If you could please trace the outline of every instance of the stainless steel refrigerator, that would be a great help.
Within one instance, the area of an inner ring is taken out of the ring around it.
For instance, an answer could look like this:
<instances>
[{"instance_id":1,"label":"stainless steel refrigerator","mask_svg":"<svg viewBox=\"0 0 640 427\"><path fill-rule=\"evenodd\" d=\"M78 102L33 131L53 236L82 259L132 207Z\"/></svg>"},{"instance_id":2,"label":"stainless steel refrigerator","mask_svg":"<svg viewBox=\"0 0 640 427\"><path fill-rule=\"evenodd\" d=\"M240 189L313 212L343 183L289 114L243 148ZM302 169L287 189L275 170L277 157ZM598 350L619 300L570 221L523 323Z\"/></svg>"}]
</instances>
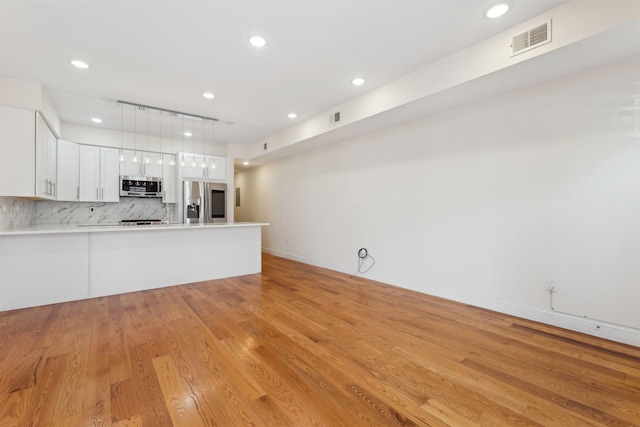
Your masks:
<instances>
[{"instance_id":1,"label":"stainless steel refrigerator","mask_svg":"<svg viewBox=\"0 0 640 427\"><path fill-rule=\"evenodd\" d=\"M227 184L198 181L184 181L183 190L183 216L185 224L206 223L223 223L227 221L226 208L226 200Z\"/></svg>"}]
</instances>

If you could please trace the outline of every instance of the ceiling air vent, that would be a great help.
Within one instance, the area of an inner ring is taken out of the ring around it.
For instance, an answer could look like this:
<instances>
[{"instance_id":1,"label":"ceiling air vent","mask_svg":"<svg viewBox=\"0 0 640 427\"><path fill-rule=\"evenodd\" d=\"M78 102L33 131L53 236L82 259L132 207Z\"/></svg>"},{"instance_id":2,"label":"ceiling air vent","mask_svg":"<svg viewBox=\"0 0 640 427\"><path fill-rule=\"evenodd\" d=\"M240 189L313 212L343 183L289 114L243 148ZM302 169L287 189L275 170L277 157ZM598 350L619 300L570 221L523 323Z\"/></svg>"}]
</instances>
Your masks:
<instances>
[{"instance_id":1,"label":"ceiling air vent","mask_svg":"<svg viewBox=\"0 0 640 427\"><path fill-rule=\"evenodd\" d=\"M511 57L513 56L551 42L551 20L550 20L542 24L520 34L513 36L511 45L512 49Z\"/></svg>"}]
</instances>

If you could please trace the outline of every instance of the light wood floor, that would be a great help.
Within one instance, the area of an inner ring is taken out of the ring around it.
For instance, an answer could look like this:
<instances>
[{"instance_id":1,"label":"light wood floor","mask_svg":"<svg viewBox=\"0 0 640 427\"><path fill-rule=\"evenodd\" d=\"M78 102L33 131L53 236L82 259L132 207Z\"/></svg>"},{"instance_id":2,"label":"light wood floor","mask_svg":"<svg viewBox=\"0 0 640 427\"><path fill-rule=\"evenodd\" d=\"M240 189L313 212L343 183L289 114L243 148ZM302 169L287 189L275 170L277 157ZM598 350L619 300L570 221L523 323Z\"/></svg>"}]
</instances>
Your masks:
<instances>
[{"instance_id":1,"label":"light wood floor","mask_svg":"<svg viewBox=\"0 0 640 427\"><path fill-rule=\"evenodd\" d=\"M640 348L614 343L289 261L266 255L262 274L0 313L0 426L303 426L530 426L640 426Z\"/></svg>"}]
</instances>

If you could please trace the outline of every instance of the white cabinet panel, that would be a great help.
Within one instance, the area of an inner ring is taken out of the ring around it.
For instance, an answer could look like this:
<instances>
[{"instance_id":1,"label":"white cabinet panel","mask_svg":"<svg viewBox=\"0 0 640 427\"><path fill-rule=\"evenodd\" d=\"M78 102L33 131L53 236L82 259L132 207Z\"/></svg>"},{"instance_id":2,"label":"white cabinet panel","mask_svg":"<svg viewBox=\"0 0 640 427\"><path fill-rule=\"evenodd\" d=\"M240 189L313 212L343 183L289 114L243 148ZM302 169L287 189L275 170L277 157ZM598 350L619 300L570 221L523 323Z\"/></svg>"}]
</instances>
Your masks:
<instances>
[{"instance_id":1,"label":"white cabinet panel","mask_svg":"<svg viewBox=\"0 0 640 427\"><path fill-rule=\"evenodd\" d=\"M63 140L58 140L58 147L57 183L58 190L57 193L57 200L64 201L79 201L79 195L79 144Z\"/></svg>"},{"instance_id":2,"label":"white cabinet panel","mask_svg":"<svg viewBox=\"0 0 640 427\"><path fill-rule=\"evenodd\" d=\"M203 161L202 156L198 156L193 154L183 153L181 157L180 167L182 168L182 176L185 178L190 178L201 179L206 177L206 167L202 166Z\"/></svg>"},{"instance_id":3,"label":"white cabinet panel","mask_svg":"<svg viewBox=\"0 0 640 427\"><path fill-rule=\"evenodd\" d=\"M119 171L120 167L119 154L119 149L101 147L100 152L100 176L101 200L107 202L119 202Z\"/></svg>"},{"instance_id":4,"label":"white cabinet panel","mask_svg":"<svg viewBox=\"0 0 640 427\"><path fill-rule=\"evenodd\" d=\"M226 180L226 157L220 157L214 156L211 160L209 164L208 177L211 179Z\"/></svg>"},{"instance_id":5,"label":"white cabinet panel","mask_svg":"<svg viewBox=\"0 0 640 427\"><path fill-rule=\"evenodd\" d=\"M93 234L90 263L92 296L101 296L174 285L256 273L261 272L261 226L251 227L228 228L223 226L218 228L147 230L142 232L118 231ZM135 263L120 263L120 259L136 259ZM153 268L140 268L141 265L153 265Z\"/></svg>"},{"instance_id":6,"label":"white cabinet panel","mask_svg":"<svg viewBox=\"0 0 640 427\"><path fill-rule=\"evenodd\" d=\"M119 153L118 149L85 145L80 145L80 201L94 201L119 202L119 172L120 166L119 157Z\"/></svg>"},{"instance_id":7,"label":"white cabinet panel","mask_svg":"<svg viewBox=\"0 0 640 427\"><path fill-rule=\"evenodd\" d=\"M6 310L82 299L90 297L88 283L89 271L88 234L31 235L0 236L0 310Z\"/></svg>"},{"instance_id":8,"label":"white cabinet panel","mask_svg":"<svg viewBox=\"0 0 640 427\"><path fill-rule=\"evenodd\" d=\"M226 158L217 156L202 155L186 153L181 153L181 159L180 166L182 170L182 178L197 179L226 180Z\"/></svg>"},{"instance_id":9,"label":"white cabinet panel","mask_svg":"<svg viewBox=\"0 0 640 427\"><path fill-rule=\"evenodd\" d=\"M15 197L34 197L35 179L35 120L34 111L6 106L0 106L0 196Z\"/></svg>"},{"instance_id":10,"label":"white cabinet panel","mask_svg":"<svg viewBox=\"0 0 640 427\"><path fill-rule=\"evenodd\" d=\"M80 148L80 201L100 201L100 147L94 146L82 145Z\"/></svg>"},{"instance_id":11,"label":"white cabinet panel","mask_svg":"<svg viewBox=\"0 0 640 427\"><path fill-rule=\"evenodd\" d=\"M36 148L35 176L36 185L35 188L35 196L48 199L56 199L57 159L57 138L48 125L40 113L36 111L35 150Z\"/></svg>"},{"instance_id":12,"label":"white cabinet panel","mask_svg":"<svg viewBox=\"0 0 640 427\"><path fill-rule=\"evenodd\" d=\"M123 150L124 159L120 164L120 175L139 176L162 178L163 172L162 157L161 153L141 151Z\"/></svg>"},{"instance_id":13,"label":"white cabinet panel","mask_svg":"<svg viewBox=\"0 0 640 427\"><path fill-rule=\"evenodd\" d=\"M138 176L141 175L140 160L139 154L134 151L130 150L122 150L123 159L120 163L119 167L120 175Z\"/></svg>"},{"instance_id":14,"label":"white cabinet panel","mask_svg":"<svg viewBox=\"0 0 640 427\"><path fill-rule=\"evenodd\" d=\"M163 157L163 179L162 183L163 187L163 203L177 203L177 172L178 166L174 155L164 154Z\"/></svg>"}]
</instances>

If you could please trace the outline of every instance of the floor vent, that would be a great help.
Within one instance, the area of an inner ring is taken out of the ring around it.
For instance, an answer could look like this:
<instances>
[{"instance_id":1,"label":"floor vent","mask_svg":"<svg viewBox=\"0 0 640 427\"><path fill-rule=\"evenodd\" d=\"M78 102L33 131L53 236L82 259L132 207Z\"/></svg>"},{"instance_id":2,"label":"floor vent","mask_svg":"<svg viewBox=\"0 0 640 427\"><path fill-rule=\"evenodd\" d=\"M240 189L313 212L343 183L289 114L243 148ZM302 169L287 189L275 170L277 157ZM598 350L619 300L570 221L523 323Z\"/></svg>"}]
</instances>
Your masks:
<instances>
[{"instance_id":1,"label":"floor vent","mask_svg":"<svg viewBox=\"0 0 640 427\"><path fill-rule=\"evenodd\" d=\"M551 42L551 20L550 20L542 24L520 34L513 36L511 45L512 51L511 56L519 54Z\"/></svg>"}]
</instances>

